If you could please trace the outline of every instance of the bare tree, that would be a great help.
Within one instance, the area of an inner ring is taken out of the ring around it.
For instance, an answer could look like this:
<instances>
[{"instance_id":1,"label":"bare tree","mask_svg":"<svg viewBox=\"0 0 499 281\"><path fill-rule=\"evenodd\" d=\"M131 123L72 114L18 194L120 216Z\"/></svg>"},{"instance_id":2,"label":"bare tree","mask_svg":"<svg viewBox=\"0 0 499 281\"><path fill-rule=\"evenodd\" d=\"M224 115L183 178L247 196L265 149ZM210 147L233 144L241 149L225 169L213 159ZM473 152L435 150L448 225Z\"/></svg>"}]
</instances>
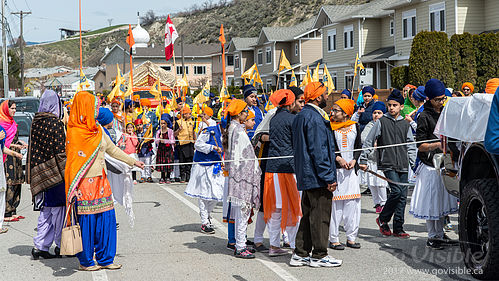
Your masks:
<instances>
[{"instance_id":1,"label":"bare tree","mask_svg":"<svg viewBox=\"0 0 499 281\"><path fill-rule=\"evenodd\" d=\"M141 21L141 25L150 25L154 23L156 21L157 17L154 12L153 10L148 10L145 15L146 16L140 17Z\"/></svg>"},{"instance_id":2,"label":"bare tree","mask_svg":"<svg viewBox=\"0 0 499 281\"><path fill-rule=\"evenodd\" d=\"M109 19L107 19L107 20L109 24L109 26L111 26L113 21L113 19L111 18Z\"/></svg>"}]
</instances>

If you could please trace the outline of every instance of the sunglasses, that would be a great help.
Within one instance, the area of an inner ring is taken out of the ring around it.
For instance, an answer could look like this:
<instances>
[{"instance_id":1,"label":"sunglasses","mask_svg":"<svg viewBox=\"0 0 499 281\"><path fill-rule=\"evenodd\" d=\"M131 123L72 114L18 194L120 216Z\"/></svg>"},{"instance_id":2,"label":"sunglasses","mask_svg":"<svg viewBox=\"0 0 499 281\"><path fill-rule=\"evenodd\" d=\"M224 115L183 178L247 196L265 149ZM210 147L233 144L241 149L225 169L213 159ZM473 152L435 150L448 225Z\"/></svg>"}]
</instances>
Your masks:
<instances>
[{"instance_id":1,"label":"sunglasses","mask_svg":"<svg viewBox=\"0 0 499 281\"><path fill-rule=\"evenodd\" d=\"M470 91L470 89L468 88L464 88L463 91Z\"/></svg>"}]
</instances>

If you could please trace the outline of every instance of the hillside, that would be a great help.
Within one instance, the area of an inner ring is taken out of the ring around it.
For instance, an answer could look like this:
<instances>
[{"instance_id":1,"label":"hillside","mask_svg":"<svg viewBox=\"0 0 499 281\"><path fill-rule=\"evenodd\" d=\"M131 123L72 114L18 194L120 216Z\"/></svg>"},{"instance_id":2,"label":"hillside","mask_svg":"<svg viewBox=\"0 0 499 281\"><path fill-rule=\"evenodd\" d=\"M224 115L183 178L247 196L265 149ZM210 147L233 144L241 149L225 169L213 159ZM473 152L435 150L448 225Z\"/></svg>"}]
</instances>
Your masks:
<instances>
[{"instance_id":1,"label":"hillside","mask_svg":"<svg viewBox=\"0 0 499 281\"><path fill-rule=\"evenodd\" d=\"M219 7L191 12L183 12L171 17L179 33L187 43L212 43L217 41L220 25L224 23L225 33L228 40L233 37L250 37L258 35L263 26L291 26L315 16L322 5L343 4L357 4L369 1L364 0L233 0L227 4ZM47 67L61 65L77 67L79 62L78 40L65 40L47 44L26 47L26 67ZM97 34L83 39L84 66L97 66L104 53L105 47L111 47L116 43L125 43L126 30L113 31L102 34ZM162 44L164 33L164 21L157 21L152 24L144 27L150 32L151 43Z\"/></svg>"}]
</instances>

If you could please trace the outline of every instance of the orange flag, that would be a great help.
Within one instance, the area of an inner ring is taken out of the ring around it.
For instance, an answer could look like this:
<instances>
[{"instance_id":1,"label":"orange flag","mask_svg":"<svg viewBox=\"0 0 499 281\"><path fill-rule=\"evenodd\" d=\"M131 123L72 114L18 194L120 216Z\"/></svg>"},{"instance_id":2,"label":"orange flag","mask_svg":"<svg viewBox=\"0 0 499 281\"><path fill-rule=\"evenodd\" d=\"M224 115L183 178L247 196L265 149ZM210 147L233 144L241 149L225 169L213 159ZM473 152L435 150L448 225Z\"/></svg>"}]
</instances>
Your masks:
<instances>
[{"instance_id":1,"label":"orange flag","mask_svg":"<svg viewBox=\"0 0 499 281\"><path fill-rule=\"evenodd\" d=\"M132 31L131 24L129 24L129 28L126 40L126 43L130 46L130 50L132 47L135 43Z\"/></svg>"},{"instance_id":2,"label":"orange flag","mask_svg":"<svg viewBox=\"0 0 499 281\"><path fill-rule=\"evenodd\" d=\"M223 45L225 45L226 41L224 33L223 25L222 23L220 30L220 35L218 39L221 43Z\"/></svg>"}]
</instances>

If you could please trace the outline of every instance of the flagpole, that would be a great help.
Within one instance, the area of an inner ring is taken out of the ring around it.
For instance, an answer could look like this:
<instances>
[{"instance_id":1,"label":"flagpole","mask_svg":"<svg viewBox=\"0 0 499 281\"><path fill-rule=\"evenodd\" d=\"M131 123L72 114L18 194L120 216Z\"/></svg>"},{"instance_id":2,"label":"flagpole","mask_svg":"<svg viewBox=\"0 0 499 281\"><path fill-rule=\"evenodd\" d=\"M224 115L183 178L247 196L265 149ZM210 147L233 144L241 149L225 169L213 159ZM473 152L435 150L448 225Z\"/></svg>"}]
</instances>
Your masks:
<instances>
[{"instance_id":1,"label":"flagpole","mask_svg":"<svg viewBox=\"0 0 499 281\"><path fill-rule=\"evenodd\" d=\"M79 0L79 36L80 58L80 77L82 74L82 38L81 21L81 0Z\"/></svg>"}]
</instances>

